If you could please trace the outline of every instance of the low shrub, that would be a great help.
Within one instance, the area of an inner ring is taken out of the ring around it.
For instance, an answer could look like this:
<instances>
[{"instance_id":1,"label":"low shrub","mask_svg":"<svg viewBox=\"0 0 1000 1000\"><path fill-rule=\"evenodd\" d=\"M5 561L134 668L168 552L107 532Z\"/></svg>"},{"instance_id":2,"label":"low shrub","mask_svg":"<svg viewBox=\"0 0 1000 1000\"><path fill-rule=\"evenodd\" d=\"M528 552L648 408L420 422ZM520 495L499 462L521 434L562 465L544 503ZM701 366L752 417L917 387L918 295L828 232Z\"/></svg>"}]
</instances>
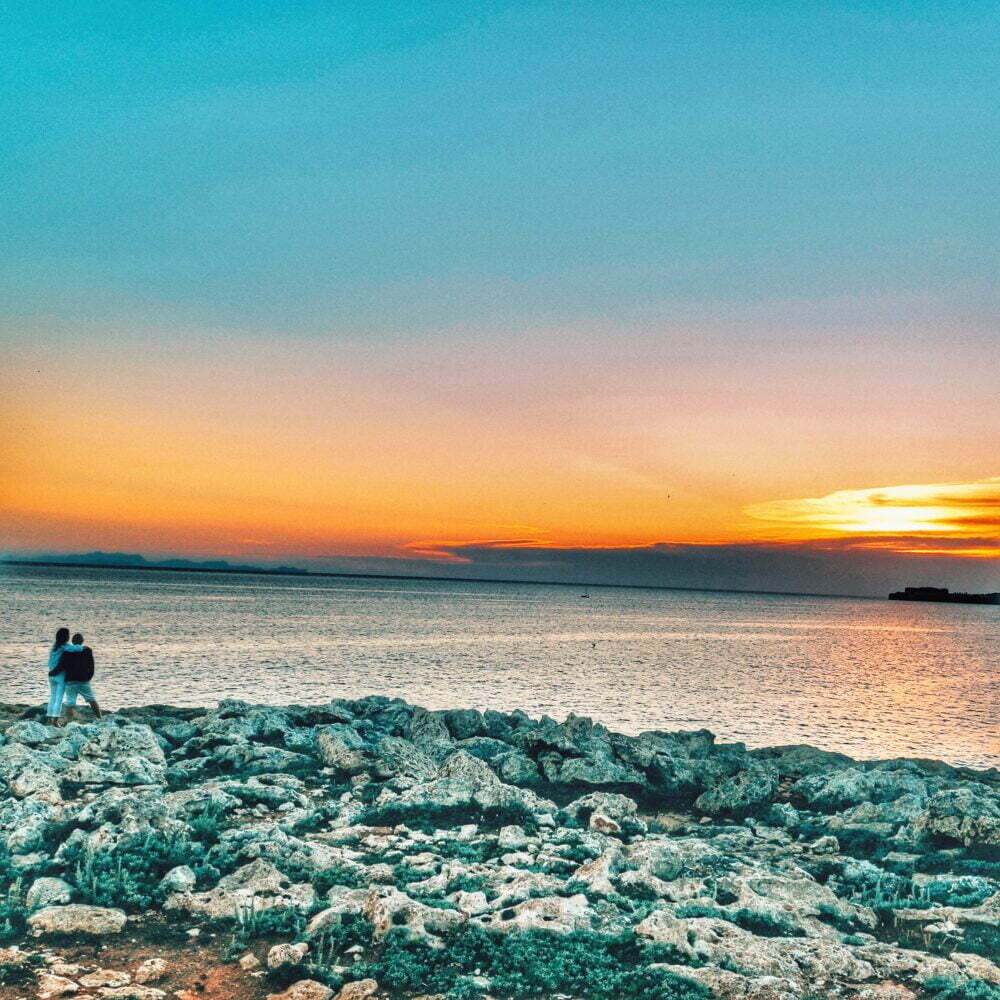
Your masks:
<instances>
[{"instance_id":1,"label":"low shrub","mask_svg":"<svg viewBox=\"0 0 1000 1000\"><path fill-rule=\"evenodd\" d=\"M981 980L975 979L960 981L948 976L939 976L925 981L923 996L928 1000L1000 1000L1000 988Z\"/></svg>"},{"instance_id":2,"label":"low shrub","mask_svg":"<svg viewBox=\"0 0 1000 1000\"><path fill-rule=\"evenodd\" d=\"M385 988L401 992L442 993L455 1000L479 995L469 977L475 971L490 981L490 994L507 997L546 997L559 993L595 1000L698 1000L711 996L706 987L648 964L663 958L659 955L651 955L631 936L612 937L584 931L563 934L535 931L497 936L476 925L466 925L445 936L443 948L431 948L412 939L403 929L389 931L374 960L356 964L351 970L351 978L374 978Z\"/></svg>"},{"instance_id":3,"label":"low shrub","mask_svg":"<svg viewBox=\"0 0 1000 1000\"><path fill-rule=\"evenodd\" d=\"M206 852L204 845L191 839L184 833L151 829L124 839L107 848L96 849L76 843L69 847L64 858L70 878L75 884L84 902L102 906L113 906L134 910L145 910L164 897L158 883L168 871L179 865L187 865L203 878L218 873L214 869L209 873L204 865Z\"/></svg>"}]
</instances>

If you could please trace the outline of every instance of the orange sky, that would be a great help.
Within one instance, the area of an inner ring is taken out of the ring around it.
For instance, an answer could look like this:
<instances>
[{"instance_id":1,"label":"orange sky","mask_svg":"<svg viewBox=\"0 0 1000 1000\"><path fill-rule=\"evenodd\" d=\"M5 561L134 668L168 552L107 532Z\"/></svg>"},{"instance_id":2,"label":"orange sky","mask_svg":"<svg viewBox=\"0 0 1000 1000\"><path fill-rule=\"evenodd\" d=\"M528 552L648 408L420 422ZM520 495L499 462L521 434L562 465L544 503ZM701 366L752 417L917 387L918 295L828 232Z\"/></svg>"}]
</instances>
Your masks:
<instances>
[{"instance_id":1,"label":"orange sky","mask_svg":"<svg viewBox=\"0 0 1000 1000\"><path fill-rule=\"evenodd\" d=\"M13 550L81 551L92 548L263 559L349 555L434 556L438 546L488 542L567 547L619 547L659 542L708 543L842 538L898 549L996 558L1000 491L994 443L974 433L975 414L951 406L956 415L930 424L906 395L877 391L881 348L856 351L851 365L838 368L823 345L777 357L752 336L735 352L701 331L697 351L684 350L687 330L632 332L626 344L600 331L551 331L546 338L455 336L381 347L218 336L186 337L169 331L93 329L67 372L59 339L49 331L15 344L4 377L4 545ZM895 379L920 379L927 408L944 407L955 387L929 381L938 359L893 358Z\"/></svg>"}]
</instances>

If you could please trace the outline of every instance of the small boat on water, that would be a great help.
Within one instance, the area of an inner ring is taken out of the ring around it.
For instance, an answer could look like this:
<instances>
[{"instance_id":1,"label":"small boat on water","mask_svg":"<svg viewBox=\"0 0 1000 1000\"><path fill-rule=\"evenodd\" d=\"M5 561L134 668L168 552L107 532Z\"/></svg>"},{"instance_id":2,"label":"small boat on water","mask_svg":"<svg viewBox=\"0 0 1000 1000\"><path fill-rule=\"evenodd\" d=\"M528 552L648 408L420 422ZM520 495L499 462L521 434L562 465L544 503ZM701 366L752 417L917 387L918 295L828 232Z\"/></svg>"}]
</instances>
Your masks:
<instances>
[{"instance_id":1,"label":"small boat on water","mask_svg":"<svg viewBox=\"0 0 1000 1000\"><path fill-rule=\"evenodd\" d=\"M894 592L889 594L889 600L923 601L928 602L961 603L995 605L1000 604L1000 593L993 593L975 594L960 592L950 592L948 588L928 587L907 587L902 591Z\"/></svg>"}]
</instances>

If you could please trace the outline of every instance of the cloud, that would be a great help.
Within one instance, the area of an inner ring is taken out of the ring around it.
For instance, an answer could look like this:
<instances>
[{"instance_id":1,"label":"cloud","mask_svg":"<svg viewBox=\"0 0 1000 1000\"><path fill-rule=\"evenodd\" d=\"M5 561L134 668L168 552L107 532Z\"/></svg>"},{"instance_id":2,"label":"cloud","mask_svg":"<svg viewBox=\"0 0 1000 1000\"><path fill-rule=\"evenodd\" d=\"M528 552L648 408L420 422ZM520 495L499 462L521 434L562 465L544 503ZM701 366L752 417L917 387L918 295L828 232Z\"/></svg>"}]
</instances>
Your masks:
<instances>
[{"instance_id":1,"label":"cloud","mask_svg":"<svg viewBox=\"0 0 1000 1000\"><path fill-rule=\"evenodd\" d=\"M748 506L744 512L751 517L785 527L790 538L851 536L855 547L896 547L901 551L917 550L947 552L957 555L992 557L1000 556L1000 476L972 482L890 486L838 491L822 497L771 501ZM928 539L935 540L933 545L926 545Z\"/></svg>"},{"instance_id":2,"label":"cloud","mask_svg":"<svg viewBox=\"0 0 1000 1000\"><path fill-rule=\"evenodd\" d=\"M969 590L998 590L997 567L995 561L970 559L953 550L905 549L902 537L887 540L838 538L785 543L704 544L657 543L630 547L553 547L537 540L513 538L471 542L421 541L411 550L413 558L330 557L314 563L315 567L338 571L581 584L610 584L716 590L761 591L882 596L905 585L931 584ZM996 544L968 539L960 544Z\"/></svg>"}]
</instances>

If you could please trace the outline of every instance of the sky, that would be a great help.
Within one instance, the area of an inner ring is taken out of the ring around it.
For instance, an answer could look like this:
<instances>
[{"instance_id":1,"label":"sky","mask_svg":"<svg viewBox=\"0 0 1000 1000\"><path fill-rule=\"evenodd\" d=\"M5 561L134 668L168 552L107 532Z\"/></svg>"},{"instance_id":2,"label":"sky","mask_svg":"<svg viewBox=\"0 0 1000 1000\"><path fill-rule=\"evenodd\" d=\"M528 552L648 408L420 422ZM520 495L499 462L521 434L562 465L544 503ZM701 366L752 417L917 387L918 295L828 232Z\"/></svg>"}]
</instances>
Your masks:
<instances>
[{"instance_id":1,"label":"sky","mask_svg":"<svg viewBox=\"0 0 1000 1000\"><path fill-rule=\"evenodd\" d=\"M0 15L0 550L9 554L106 550L346 569L861 594L919 582L1000 590L1000 105L1000 8L987 2L647 3L59 3L20 4Z\"/></svg>"}]
</instances>

